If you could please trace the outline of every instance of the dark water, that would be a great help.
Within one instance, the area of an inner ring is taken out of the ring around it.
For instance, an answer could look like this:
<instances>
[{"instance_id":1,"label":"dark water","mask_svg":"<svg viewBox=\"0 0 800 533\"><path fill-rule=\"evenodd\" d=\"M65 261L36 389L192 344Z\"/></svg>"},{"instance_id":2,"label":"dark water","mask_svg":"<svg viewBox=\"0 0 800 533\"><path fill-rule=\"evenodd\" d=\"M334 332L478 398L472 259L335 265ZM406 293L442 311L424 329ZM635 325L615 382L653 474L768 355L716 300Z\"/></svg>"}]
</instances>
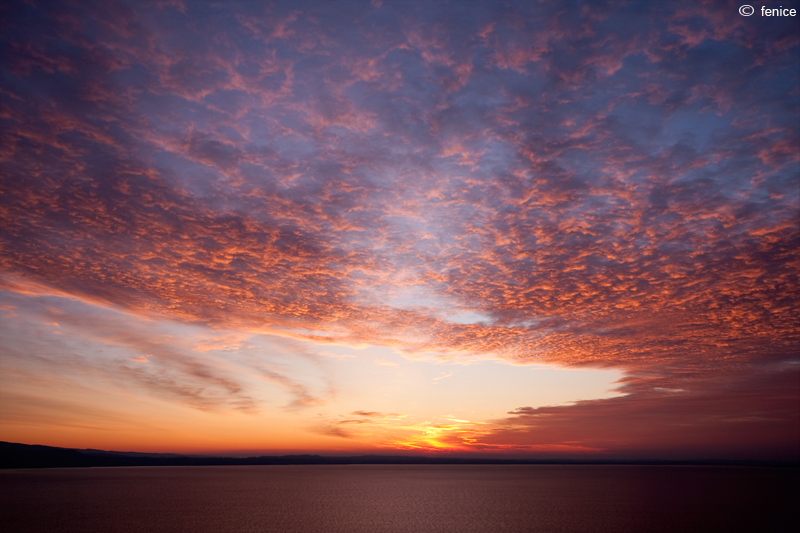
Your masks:
<instances>
[{"instance_id":1,"label":"dark water","mask_svg":"<svg viewBox=\"0 0 800 533\"><path fill-rule=\"evenodd\" d=\"M745 532L798 531L798 473L797 469L675 466L437 465L350 466L270 466L158 467L26 470L0 471L0 529L11 532L188 532L198 533L279 532L359 533L394 532L412 533L571 532Z\"/></svg>"}]
</instances>

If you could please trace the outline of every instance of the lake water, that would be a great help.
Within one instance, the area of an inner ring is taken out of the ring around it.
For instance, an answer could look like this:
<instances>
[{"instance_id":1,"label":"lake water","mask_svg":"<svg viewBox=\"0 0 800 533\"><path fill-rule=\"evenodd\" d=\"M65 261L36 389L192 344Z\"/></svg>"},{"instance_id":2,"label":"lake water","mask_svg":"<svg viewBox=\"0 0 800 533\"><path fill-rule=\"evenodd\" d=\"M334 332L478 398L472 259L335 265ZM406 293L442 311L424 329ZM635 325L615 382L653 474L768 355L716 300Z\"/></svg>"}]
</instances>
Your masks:
<instances>
[{"instance_id":1,"label":"lake water","mask_svg":"<svg viewBox=\"0 0 800 533\"><path fill-rule=\"evenodd\" d=\"M798 531L798 469L738 467L551 465L357 465L349 466L258 466L150 467L20 470L0 471L0 530L11 532L168 532L221 533L251 532L300 533L401 533L622 532L745 532Z\"/></svg>"}]
</instances>

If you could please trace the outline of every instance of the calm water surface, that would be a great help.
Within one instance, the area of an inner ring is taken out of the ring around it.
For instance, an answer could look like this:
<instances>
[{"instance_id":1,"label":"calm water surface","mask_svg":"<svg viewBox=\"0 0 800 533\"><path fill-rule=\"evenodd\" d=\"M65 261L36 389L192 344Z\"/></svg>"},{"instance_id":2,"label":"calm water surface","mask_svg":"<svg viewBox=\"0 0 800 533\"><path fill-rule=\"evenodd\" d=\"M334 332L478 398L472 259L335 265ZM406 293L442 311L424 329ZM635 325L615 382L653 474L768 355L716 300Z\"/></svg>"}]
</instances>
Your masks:
<instances>
[{"instance_id":1,"label":"calm water surface","mask_svg":"<svg viewBox=\"0 0 800 533\"><path fill-rule=\"evenodd\" d=\"M395 532L411 533L574 532L631 532L798 531L798 470L742 467L547 465L382 465L326 466L264 466L156 467L23 470L0 471L0 530L11 532L182 532L207 533L262 532L358 533Z\"/></svg>"}]
</instances>

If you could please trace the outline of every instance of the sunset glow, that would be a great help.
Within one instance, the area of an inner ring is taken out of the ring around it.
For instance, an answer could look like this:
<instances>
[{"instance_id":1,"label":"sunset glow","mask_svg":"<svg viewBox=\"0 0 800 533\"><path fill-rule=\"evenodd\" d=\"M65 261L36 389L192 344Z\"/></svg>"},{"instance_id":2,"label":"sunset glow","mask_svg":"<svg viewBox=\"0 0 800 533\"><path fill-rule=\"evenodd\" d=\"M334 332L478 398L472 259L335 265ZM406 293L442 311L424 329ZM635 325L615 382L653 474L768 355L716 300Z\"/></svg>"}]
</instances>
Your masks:
<instances>
[{"instance_id":1,"label":"sunset glow","mask_svg":"<svg viewBox=\"0 0 800 533\"><path fill-rule=\"evenodd\" d=\"M742 17L731 2L369 2L48 2L32 0L2 7L0 310L0 441L131 451L250 454L484 454L488 456L701 459L800 459L800 36L795 19Z\"/></svg>"}]
</instances>

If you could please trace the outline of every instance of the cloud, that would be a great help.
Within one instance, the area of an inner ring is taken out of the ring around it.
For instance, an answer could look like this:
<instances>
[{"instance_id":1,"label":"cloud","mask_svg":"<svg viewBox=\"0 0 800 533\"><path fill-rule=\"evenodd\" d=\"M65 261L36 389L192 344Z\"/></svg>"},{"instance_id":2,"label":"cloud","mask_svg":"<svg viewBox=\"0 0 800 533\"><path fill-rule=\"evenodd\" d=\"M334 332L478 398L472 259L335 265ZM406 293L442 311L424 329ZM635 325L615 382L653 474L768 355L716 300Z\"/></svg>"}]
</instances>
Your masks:
<instances>
[{"instance_id":1,"label":"cloud","mask_svg":"<svg viewBox=\"0 0 800 533\"><path fill-rule=\"evenodd\" d=\"M401 418L407 416L396 413L386 413L374 411L367 411L360 410L349 413L352 415L373 419L397 418Z\"/></svg>"},{"instance_id":2,"label":"cloud","mask_svg":"<svg viewBox=\"0 0 800 533\"><path fill-rule=\"evenodd\" d=\"M354 438L351 433L338 426L334 425L320 425L311 429L311 432L325 436L337 437L341 438L350 439Z\"/></svg>"},{"instance_id":3,"label":"cloud","mask_svg":"<svg viewBox=\"0 0 800 533\"><path fill-rule=\"evenodd\" d=\"M367 417L379 417L383 416L383 414L379 412L371 411L355 411L349 414Z\"/></svg>"},{"instance_id":4,"label":"cloud","mask_svg":"<svg viewBox=\"0 0 800 533\"><path fill-rule=\"evenodd\" d=\"M432 378L435 385L440 380L445 379L450 377L455 373L451 372L443 372L440 376Z\"/></svg>"},{"instance_id":5,"label":"cloud","mask_svg":"<svg viewBox=\"0 0 800 533\"><path fill-rule=\"evenodd\" d=\"M682 459L701 456L710 459L753 458L794 459L796 452L794 444L800 436L798 429L798 412L790 406L800 391L796 381L796 369L783 367L732 380L721 379L717 376L698 379L693 390L669 390L659 387L641 388L627 396L601 400L582 401L566 406L516 409L481 437L480 442L500 442L520 445L544 442L576 442L612 456L667 457Z\"/></svg>"},{"instance_id":6,"label":"cloud","mask_svg":"<svg viewBox=\"0 0 800 533\"><path fill-rule=\"evenodd\" d=\"M268 362L262 359L255 369L219 355L229 352L218 347L196 354L196 331L186 327L177 337L172 329L178 325L139 319L111 310L89 306L79 301L50 295L23 298L12 293L3 293L4 299L17 304L18 316L13 330L4 331L6 359L12 368L31 360L25 353L38 353L34 359L40 373L78 377L91 381L98 378L126 389L181 403L205 411L223 411L231 409L253 414L258 412L263 399L255 396L249 378L254 374L277 385L293 398L288 407L292 409L319 404L320 400L304 385L270 368ZM46 334L51 328L42 328L36 324L47 326L55 316L60 320L60 328L69 338L62 347L52 345ZM222 339L231 338L223 334Z\"/></svg>"}]
</instances>

